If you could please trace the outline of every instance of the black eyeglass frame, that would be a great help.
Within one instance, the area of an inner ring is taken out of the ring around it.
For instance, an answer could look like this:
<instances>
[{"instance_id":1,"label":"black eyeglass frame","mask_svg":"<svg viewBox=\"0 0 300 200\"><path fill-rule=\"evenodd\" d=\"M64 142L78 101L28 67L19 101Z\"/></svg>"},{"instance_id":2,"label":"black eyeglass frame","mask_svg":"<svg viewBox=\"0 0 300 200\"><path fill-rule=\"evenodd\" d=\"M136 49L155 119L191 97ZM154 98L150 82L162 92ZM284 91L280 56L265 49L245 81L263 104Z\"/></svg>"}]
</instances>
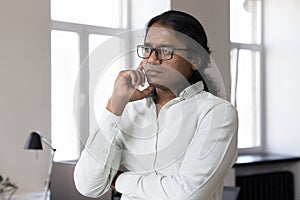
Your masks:
<instances>
[{"instance_id":1,"label":"black eyeglass frame","mask_svg":"<svg viewBox=\"0 0 300 200\"><path fill-rule=\"evenodd\" d=\"M169 47L165 47L155 48L143 45L137 45L137 53L138 57L139 57L143 59L149 59L153 52L154 50L156 59L163 61L164 60L170 60L174 57L173 56L175 50L182 51L186 51L189 49L185 48L181 48ZM163 48L167 48L171 50L171 53L170 58L159 58L159 55L158 50L162 51L160 50ZM145 47L150 49L151 50L148 56L143 56L139 55L139 48L145 48Z\"/></svg>"}]
</instances>

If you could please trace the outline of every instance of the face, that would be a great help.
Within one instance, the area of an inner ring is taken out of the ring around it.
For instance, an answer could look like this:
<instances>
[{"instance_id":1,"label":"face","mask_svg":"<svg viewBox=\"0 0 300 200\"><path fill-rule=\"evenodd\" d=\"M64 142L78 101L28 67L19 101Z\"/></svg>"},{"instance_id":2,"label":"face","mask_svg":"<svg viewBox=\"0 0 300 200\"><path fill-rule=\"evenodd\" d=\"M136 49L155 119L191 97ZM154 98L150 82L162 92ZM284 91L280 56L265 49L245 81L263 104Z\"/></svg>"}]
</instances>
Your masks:
<instances>
[{"instance_id":1,"label":"face","mask_svg":"<svg viewBox=\"0 0 300 200\"><path fill-rule=\"evenodd\" d=\"M160 60L156 58L155 52L153 52L149 58L142 61L143 67L149 84L157 88L166 88L177 91L182 89L189 85L187 79L190 78L193 72L192 64L187 60L187 51L181 50L175 50L172 59L168 60ZM174 30L167 28L163 26L158 23L154 23L150 28L145 39L145 45L153 48L168 47L178 48L183 49L187 49L187 48L183 41L182 41L177 38Z\"/></svg>"}]
</instances>

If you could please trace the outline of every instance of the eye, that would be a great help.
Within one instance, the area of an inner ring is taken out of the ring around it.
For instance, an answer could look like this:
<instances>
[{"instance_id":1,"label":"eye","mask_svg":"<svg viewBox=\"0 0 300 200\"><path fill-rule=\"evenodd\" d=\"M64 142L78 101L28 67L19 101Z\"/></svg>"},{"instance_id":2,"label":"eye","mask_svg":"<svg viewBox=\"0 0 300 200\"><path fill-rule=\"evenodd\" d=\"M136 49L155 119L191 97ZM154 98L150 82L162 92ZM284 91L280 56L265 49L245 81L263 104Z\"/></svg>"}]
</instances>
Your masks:
<instances>
[{"instance_id":1,"label":"eye","mask_svg":"<svg viewBox=\"0 0 300 200\"><path fill-rule=\"evenodd\" d=\"M161 50L162 54L167 55L171 55L173 52L173 48L171 47L161 47Z\"/></svg>"},{"instance_id":2,"label":"eye","mask_svg":"<svg viewBox=\"0 0 300 200\"><path fill-rule=\"evenodd\" d=\"M148 54L149 53L151 52L151 48L149 47L144 46L143 49L144 53Z\"/></svg>"}]
</instances>

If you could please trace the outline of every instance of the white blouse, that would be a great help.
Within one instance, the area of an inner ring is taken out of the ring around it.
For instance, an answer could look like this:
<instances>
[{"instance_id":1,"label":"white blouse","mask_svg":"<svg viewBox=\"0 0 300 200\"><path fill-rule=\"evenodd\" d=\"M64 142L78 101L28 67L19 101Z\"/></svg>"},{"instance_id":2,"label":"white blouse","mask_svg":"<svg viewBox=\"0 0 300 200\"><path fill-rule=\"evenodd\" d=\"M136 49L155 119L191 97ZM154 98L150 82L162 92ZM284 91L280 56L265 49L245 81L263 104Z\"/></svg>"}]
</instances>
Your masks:
<instances>
[{"instance_id":1,"label":"white blouse","mask_svg":"<svg viewBox=\"0 0 300 200\"><path fill-rule=\"evenodd\" d=\"M74 170L74 179L77 190L85 196L98 197L109 190L112 181L121 164L129 170L118 177L116 183L116 190L122 194L122 200L163 200L167 199L178 200L222 200L223 182L225 175L235 162L237 154L237 137L238 119L236 110L230 103L203 90L203 82L198 82L182 91L180 95L163 106L157 117L156 106L151 97L138 101L127 103L122 116L116 116L106 110L99 123L100 128L96 133L89 137L88 141Z\"/></svg>"}]
</instances>

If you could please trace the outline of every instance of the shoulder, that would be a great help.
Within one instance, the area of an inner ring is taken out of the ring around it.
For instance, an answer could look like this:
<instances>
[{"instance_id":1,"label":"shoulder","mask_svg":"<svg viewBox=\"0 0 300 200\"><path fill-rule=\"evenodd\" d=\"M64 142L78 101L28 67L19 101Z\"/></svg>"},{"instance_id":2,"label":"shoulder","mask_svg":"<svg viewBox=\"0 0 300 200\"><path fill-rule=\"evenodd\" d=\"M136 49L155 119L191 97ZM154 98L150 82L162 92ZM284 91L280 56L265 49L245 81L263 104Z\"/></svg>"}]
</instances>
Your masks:
<instances>
[{"instance_id":1,"label":"shoulder","mask_svg":"<svg viewBox=\"0 0 300 200\"><path fill-rule=\"evenodd\" d=\"M237 111L235 107L228 101L222 98L216 96L208 92L204 91L201 92L194 96L195 97L197 101L198 107L207 111L208 112L213 112L224 113L228 116L232 117L237 118Z\"/></svg>"}]
</instances>

